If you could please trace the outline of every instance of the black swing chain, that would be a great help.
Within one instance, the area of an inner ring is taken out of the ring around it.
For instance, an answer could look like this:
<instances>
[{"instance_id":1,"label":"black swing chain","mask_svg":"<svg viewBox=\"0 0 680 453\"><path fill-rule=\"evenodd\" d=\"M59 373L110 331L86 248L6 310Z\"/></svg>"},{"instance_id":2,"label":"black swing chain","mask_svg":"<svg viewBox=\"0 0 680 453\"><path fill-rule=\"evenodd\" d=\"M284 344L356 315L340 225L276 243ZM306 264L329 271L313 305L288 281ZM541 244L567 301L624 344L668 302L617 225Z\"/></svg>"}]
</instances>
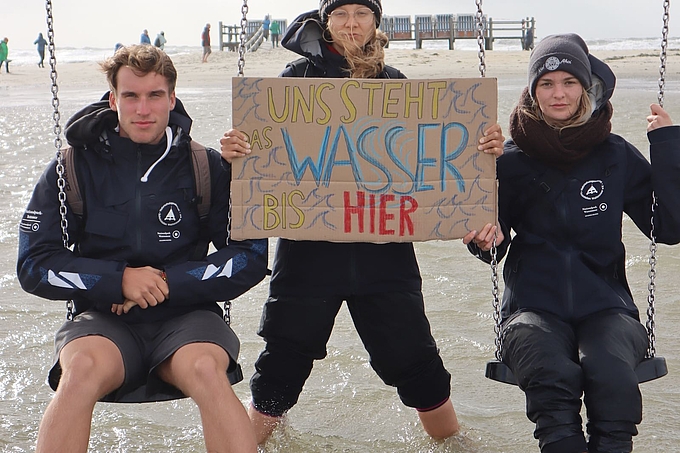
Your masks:
<instances>
[{"instance_id":1,"label":"black swing chain","mask_svg":"<svg viewBox=\"0 0 680 453\"><path fill-rule=\"evenodd\" d=\"M56 63L56 56L54 38L53 13L53 9L51 0L46 0L46 18L48 31L47 32L48 42L51 86L54 126L53 131L55 136L54 141L57 162L56 171L58 176L57 180L60 218L63 246L68 249L70 241L68 231L67 208L66 192L65 191L66 181L64 175L63 155L61 151L62 145L60 120L61 116L59 109L60 103L58 96L58 89ZM74 308L72 300L66 300L67 315L66 316L67 320L73 320L73 316Z\"/></svg>"},{"instance_id":2,"label":"black swing chain","mask_svg":"<svg viewBox=\"0 0 680 453\"><path fill-rule=\"evenodd\" d=\"M652 358L656 356L655 317L655 285L657 257L657 245L655 231L654 217L657 205L657 199L654 191L652 195L650 229L650 243L649 248L650 252L648 278L649 276L647 303L648 301L646 327L648 335L648 347L646 355L647 358ZM660 58L658 104L663 107L664 97L666 68L669 24L669 14L670 0L664 0L663 6L664 10Z\"/></svg>"},{"instance_id":3,"label":"black swing chain","mask_svg":"<svg viewBox=\"0 0 680 453\"><path fill-rule=\"evenodd\" d=\"M490 250L491 258L490 267L491 273L493 302L492 300L495 340L494 339L495 348L495 359L502 362L502 348L501 309L499 293L498 263L497 254L497 235L496 233ZM484 36L484 17L482 7L482 0L475 0L477 8L476 19L476 28L477 36L479 65L480 77L486 77L485 49Z\"/></svg>"},{"instance_id":4,"label":"black swing chain","mask_svg":"<svg viewBox=\"0 0 680 453\"><path fill-rule=\"evenodd\" d=\"M485 78L486 72L485 54L484 33L485 29L484 22L484 17L482 7L482 0L475 0L477 8L476 17L476 26L478 50L479 66L480 76Z\"/></svg>"},{"instance_id":5,"label":"black swing chain","mask_svg":"<svg viewBox=\"0 0 680 453\"><path fill-rule=\"evenodd\" d=\"M238 50L239 54L238 65L238 76L242 77L244 76L245 58L246 47L245 46L246 42L247 14L249 9L248 7L247 0L243 0L242 9L241 7L242 16L240 26L241 24L241 29L239 39L239 46Z\"/></svg>"}]
</instances>

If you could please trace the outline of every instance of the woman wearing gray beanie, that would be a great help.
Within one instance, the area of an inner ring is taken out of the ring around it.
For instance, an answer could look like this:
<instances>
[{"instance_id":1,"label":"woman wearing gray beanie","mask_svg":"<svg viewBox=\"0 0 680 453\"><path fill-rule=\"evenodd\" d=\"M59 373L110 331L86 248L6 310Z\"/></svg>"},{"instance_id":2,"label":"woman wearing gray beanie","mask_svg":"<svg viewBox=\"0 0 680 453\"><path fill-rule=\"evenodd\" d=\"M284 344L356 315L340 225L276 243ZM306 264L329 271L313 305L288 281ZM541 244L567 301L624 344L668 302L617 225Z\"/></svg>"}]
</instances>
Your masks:
<instances>
[{"instance_id":1,"label":"woman wearing gray beanie","mask_svg":"<svg viewBox=\"0 0 680 453\"><path fill-rule=\"evenodd\" d=\"M426 433L435 438L444 438L458 433L459 426L450 395L450 375L444 366L425 314L420 272L412 243L336 243L320 241L295 241L280 239L277 246L270 286L270 295L265 305L259 335L265 339L266 346L255 364L256 372L251 381L252 404L249 411L259 443L265 442L287 411L295 405L316 360L323 359L336 316L345 300L356 328L370 356L370 364L384 382L394 387L405 405L416 409ZM288 29L280 44L303 57L288 64L280 76L287 77L375 78L381 79L406 78L400 71L384 64L387 36L378 29L382 13L381 0L321 0L318 10L300 15ZM232 129L221 139L223 156L228 162L250 152L243 133ZM479 146L480 150L498 155L502 150L504 139L498 124L488 129Z\"/></svg>"},{"instance_id":2,"label":"woman wearing gray beanie","mask_svg":"<svg viewBox=\"0 0 680 453\"><path fill-rule=\"evenodd\" d=\"M499 260L508 252L504 267L505 289L502 308L502 360L510 368L526 398L526 410L542 453L631 453L632 441L642 417L642 401L635 369L645 356L649 342L625 276L626 260L621 224L625 212L648 237L653 216L657 241L668 244L680 243L680 129L660 106L652 103L647 126L651 164L635 147L611 131L612 106L609 102L616 80L608 66L590 54L585 42L576 34L547 36L535 48L529 61L528 84L510 118L511 138L498 162L500 235ZM487 263L491 257L477 246L486 242L475 239L468 247ZM587 441L580 415L583 395L587 417ZM658 205L651 211L653 193L658 197Z\"/></svg>"}]
</instances>

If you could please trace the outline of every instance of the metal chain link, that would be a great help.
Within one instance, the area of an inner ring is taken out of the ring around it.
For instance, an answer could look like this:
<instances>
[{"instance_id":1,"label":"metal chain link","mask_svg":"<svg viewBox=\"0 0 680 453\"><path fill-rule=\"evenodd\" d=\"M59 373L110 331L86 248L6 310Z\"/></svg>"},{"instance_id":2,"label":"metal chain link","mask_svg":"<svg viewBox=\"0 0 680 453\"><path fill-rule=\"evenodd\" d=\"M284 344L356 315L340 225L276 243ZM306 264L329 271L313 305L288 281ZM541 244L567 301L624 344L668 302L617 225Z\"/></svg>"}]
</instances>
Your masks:
<instances>
[{"instance_id":1,"label":"metal chain link","mask_svg":"<svg viewBox=\"0 0 680 453\"><path fill-rule=\"evenodd\" d=\"M660 59L660 66L659 70L660 76L658 83L659 89L658 98L658 102L661 107L663 107L664 97L665 82L666 68L667 52L669 25L669 14L670 0L664 0L663 7L664 7L663 22L662 37Z\"/></svg>"},{"instance_id":2,"label":"metal chain link","mask_svg":"<svg viewBox=\"0 0 680 453\"><path fill-rule=\"evenodd\" d=\"M496 245L497 234L496 234L490 251L491 255L491 263L490 263L492 275L493 314L494 321L495 343L495 359L502 362L502 346L501 323L501 308L499 294L498 264L497 253L497 243Z\"/></svg>"},{"instance_id":3,"label":"metal chain link","mask_svg":"<svg viewBox=\"0 0 680 453\"><path fill-rule=\"evenodd\" d=\"M247 17L248 9L247 0L243 0L241 11L242 12L240 37L239 48L238 73L238 76L242 77L244 76L245 58L245 51L246 53L245 45L246 39Z\"/></svg>"},{"instance_id":4,"label":"metal chain link","mask_svg":"<svg viewBox=\"0 0 680 453\"><path fill-rule=\"evenodd\" d=\"M655 357L656 353L655 344L655 285L657 257L656 255L657 249L657 245L655 235L654 215L656 210L657 202L656 194L652 193L651 217L650 244L649 248L650 252L649 263L650 267L648 273L649 278L648 289L648 297L647 318L646 327L648 335L648 348L646 357L650 358Z\"/></svg>"},{"instance_id":5,"label":"metal chain link","mask_svg":"<svg viewBox=\"0 0 680 453\"><path fill-rule=\"evenodd\" d=\"M648 292L647 302L648 300L646 328L648 335L648 348L646 357L651 358L656 356L655 339L655 285L657 257L657 244L655 234L655 228L654 217L657 205L657 197L652 191L651 217L650 224L650 252L648 277L649 275ZM658 83L659 88L658 99L659 105L663 107L666 69L668 37L669 27L669 14L670 0L664 0L663 5L664 9L659 71L660 75Z\"/></svg>"},{"instance_id":6,"label":"metal chain link","mask_svg":"<svg viewBox=\"0 0 680 453\"><path fill-rule=\"evenodd\" d=\"M68 249L70 241L68 231L67 208L67 202L65 189L66 183L64 175L65 169L63 163L63 156L61 150L62 146L60 118L57 76L56 63L56 51L54 40L54 28L53 9L51 0L46 0L46 15L49 58L51 86L54 125L53 129L54 135L54 144L56 151L57 166L56 165L59 207L60 218L63 246ZM67 313L66 318L73 321L74 311L74 305L72 300L66 302Z\"/></svg>"},{"instance_id":7,"label":"metal chain link","mask_svg":"<svg viewBox=\"0 0 680 453\"><path fill-rule=\"evenodd\" d=\"M478 45L479 49L478 51L480 76L485 78L486 72L485 54L484 35L484 24L483 19L484 17L482 7L482 0L475 0L477 8L476 18L477 40Z\"/></svg>"},{"instance_id":8,"label":"metal chain link","mask_svg":"<svg viewBox=\"0 0 680 453\"><path fill-rule=\"evenodd\" d=\"M231 301L225 301L223 305L224 313L223 317L224 321L227 325L230 325L231 321L231 317L230 315L232 303Z\"/></svg>"}]
</instances>

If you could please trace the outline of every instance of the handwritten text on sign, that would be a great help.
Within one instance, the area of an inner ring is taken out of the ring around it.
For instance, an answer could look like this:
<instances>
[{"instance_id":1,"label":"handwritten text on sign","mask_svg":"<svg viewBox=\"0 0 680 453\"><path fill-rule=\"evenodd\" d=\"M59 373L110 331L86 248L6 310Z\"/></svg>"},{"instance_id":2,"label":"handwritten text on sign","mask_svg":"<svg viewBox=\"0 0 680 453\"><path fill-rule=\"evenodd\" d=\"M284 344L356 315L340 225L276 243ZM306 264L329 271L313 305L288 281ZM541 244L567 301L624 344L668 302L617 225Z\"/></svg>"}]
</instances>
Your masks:
<instances>
[{"instance_id":1,"label":"handwritten text on sign","mask_svg":"<svg viewBox=\"0 0 680 453\"><path fill-rule=\"evenodd\" d=\"M460 238L471 230L480 228L496 219L495 159L477 150L478 141L485 129L496 123L497 92L495 79L456 79L410 80L278 78L233 78L233 126L249 136L252 154L234 161L232 173L232 237L236 239L272 237L307 240L394 242Z\"/></svg>"}]
</instances>

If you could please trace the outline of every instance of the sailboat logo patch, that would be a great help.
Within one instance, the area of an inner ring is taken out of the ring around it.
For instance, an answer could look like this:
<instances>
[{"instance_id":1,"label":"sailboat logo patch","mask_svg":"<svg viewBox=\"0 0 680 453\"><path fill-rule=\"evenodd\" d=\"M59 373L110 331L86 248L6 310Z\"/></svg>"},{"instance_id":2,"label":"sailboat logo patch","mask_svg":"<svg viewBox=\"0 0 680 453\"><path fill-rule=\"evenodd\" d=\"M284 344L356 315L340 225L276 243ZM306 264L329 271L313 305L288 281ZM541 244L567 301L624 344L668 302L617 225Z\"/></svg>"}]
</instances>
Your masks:
<instances>
[{"instance_id":1,"label":"sailboat logo patch","mask_svg":"<svg viewBox=\"0 0 680 453\"><path fill-rule=\"evenodd\" d=\"M581 188L581 196L585 199L591 201L597 199L603 195L604 189L604 183L600 180L591 180L586 182L585 182Z\"/></svg>"},{"instance_id":2,"label":"sailboat logo patch","mask_svg":"<svg viewBox=\"0 0 680 453\"><path fill-rule=\"evenodd\" d=\"M180 223L182 219L182 215L180 210L177 204L173 202L168 202L161 207L158 212L158 218L161 224L165 226L174 226Z\"/></svg>"}]
</instances>

